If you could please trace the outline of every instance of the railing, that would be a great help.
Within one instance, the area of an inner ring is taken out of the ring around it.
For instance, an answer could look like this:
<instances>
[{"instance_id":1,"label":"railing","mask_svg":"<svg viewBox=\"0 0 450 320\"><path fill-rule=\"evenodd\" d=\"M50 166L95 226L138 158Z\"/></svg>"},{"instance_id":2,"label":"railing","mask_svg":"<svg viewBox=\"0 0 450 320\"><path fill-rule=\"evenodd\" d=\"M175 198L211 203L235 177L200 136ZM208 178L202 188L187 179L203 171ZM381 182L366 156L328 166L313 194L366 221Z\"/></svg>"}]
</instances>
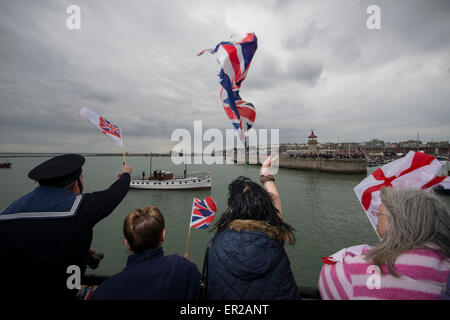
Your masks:
<instances>
[{"instance_id":1,"label":"railing","mask_svg":"<svg viewBox=\"0 0 450 320\"><path fill-rule=\"evenodd\" d=\"M321 300L321 297L319 291L317 287L303 286L298 286L298 290L300 295L302 299L306 299ZM81 281L82 285L91 286L98 286L104 281L109 278L109 275L89 274L85 274Z\"/></svg>"},{"instance_id":2,"label":"railing","mask_svg":"<svg viewBox=\"0 0 450 320\"><path fill-rule=\"evenodd\" d=\"M302 299L308 299L321 300L320 292L319 291L317 287L303 286L298 286L298 290Z\"/></svg>"}]
</instances>

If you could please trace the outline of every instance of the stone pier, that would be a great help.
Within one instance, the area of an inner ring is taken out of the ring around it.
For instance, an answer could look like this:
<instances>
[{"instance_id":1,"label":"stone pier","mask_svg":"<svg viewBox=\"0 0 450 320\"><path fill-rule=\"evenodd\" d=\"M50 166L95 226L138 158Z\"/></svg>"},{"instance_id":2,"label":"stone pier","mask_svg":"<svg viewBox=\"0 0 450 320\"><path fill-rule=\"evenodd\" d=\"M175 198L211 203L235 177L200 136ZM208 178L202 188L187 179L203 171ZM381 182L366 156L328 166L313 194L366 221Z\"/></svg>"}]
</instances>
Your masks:
<instances>
[{"instance_id":1,"label":"stone pier","mask_svg":"<svg viewBox=\"0 0 450 320\"><path fill-rule=\"evenodd\" d=\"M287 168L303 170L313 170L317 171L333 173L356 174L367 174L366 162L365 159L322 159L318 158L314 159L290 159L288 155L284 154L280 154L280 168Z\"/></svg>"},{"instance_id":2,"label":"stone pier","mask_svg":"<svg viewBox=\"0 0 450 320\"><path fill-rule=\"evenodd\" d=\"M365 159L322 159L318 158L294 159L290 158L288 154L281 152L279 160L279 168L285 168L303 170L309 170L332 173L353 174L367 174L366 162ZM260 165L264 159L257 159L256 155L250 155L246 154L245 160L250 165ZM245 163L243 154L239 157L235 152L234 162L242 164Z\"/></svg>"}]
</instances>

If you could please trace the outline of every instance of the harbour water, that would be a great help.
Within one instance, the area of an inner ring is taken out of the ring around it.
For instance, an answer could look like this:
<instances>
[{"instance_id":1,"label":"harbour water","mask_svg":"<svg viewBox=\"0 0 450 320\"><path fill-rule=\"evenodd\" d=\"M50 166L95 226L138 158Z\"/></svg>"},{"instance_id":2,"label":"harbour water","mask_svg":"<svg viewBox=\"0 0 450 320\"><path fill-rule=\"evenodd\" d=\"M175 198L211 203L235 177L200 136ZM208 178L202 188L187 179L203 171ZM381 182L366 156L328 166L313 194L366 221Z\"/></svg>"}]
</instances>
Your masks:
<instances>
[{"instance_id":1,"label":"harbour water","mask_svg":"<svg viewBox=\"0 0 450 320\"><path fill-rule=\"evenodd\" d=\"M296 244L285 246L291 262L291 267L298 285L316 286L322 263L321 257L329 255L345 247L360 244L375 244L378 239L358 201L353 189L366 175L329 174L313 171L301 171L290 169L280 169L275 178L282 202L284 220L295 228ZM128 253L124 244L122 232L123 221L127 214L136 208L152 205L159 207L166 220L166 240L163 244L165 253L183 255L187 236L193 197L202 198L212 195L218 206L216 220L226 208L228 184L239 175L244 175L258 182L259 166L229 165L188 165L188 174L198 171L212 171L213 177L211 191L167 191L131 190L114 212L95 226L92 247L106 255L98 268L87 272L99 274L111 274L119 272L125 266ZM9 159L12 163L12 169L0 169L0 208L5 207L11 202L30 191L37 185L27 177L29 170L48 158L42 157L19 157ZM104 157L87 156L83 170L86 193L105 189L116 180L122 165L122 157ZM205 230L192 229L189 248L190 259L201 269L206 245L213 234L210 228ZM152 157L152 169L165 169L183 175L184 166L175 166L168 157ZM142 171L149 172L149 157L128 157L127 161L133 168L133 176L142 176ZM437 195L450 209L450 197ZM369 175L377 167L367 169Z\"/></svg>"}]
</instances>

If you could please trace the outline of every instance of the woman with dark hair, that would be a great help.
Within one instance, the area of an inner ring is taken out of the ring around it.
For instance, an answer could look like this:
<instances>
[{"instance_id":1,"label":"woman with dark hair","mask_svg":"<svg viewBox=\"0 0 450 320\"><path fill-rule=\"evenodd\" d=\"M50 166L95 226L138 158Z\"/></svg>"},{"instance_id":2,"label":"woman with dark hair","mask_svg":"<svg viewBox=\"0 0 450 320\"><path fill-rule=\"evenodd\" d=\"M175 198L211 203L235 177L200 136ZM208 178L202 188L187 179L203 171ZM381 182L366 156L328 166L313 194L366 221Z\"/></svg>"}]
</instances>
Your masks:
<instances>
[{"instance_id":1,"label":"woman with dark hair","mask_svg":"<svg viewBox=\"0 0 450 320\"><path fill-rule=\"evenodd\" d=\"M224 212L216 224L216 233L209 251L208 282L207 294L209 299L216 300L251 300L300 299L299 293L290 267L290 263L284 248L284 243L292 244L296 241L293 233L294 229L281 219L281 201L274 182L274 178L269 170L273 161L270 156L262 165L261 174L261 182L264 187L246 177L239 177L229 185L228 209Z\"/></svg>"}]
</instances>

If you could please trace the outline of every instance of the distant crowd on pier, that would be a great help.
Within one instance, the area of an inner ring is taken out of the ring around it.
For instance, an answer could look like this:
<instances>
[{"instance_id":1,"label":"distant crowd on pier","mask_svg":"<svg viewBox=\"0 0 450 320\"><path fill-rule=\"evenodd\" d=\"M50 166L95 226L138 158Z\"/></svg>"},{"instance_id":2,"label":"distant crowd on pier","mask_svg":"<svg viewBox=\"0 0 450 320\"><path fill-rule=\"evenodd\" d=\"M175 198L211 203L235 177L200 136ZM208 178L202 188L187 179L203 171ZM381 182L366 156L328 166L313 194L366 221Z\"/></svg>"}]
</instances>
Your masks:
<instances>
[{"instance_id":1,"label":"distant crowd on pier","mask_svg":"<svg viewBox=\"0 0 450 320\"><path fill-rule=\"evenodd\" d=\"M91 247L95 225L114 211L129 192L131 167L124 164L119 178L108 188L100 192L84 193L85 182L82 170L84 157L72 154L54 157L31 170L28 176L40 184L35 189L12 203L0 212L0 284L0 299L13 299L20 302L28 299L155 300L297 300L310 296L296 283L285 245L296 244L295 230L285 219L280 195L270 170L274 160L271 155L263 162L256 182L247 177L237 177L228 186L228 194L216 195L227 197L227 206L212 227L214 232L209 243L204 243L205 258L201 272L196 264L189 260L189 255L165 254L162 245L167 237L180 238L178 234L166 233L164 214L152 203L128 213L115 213L125 216L121 230L110 227L107 232L120 232L124 240L113 244L117 246L111 253L127 248L130 253L123 270L93 285L80 286L86 279L86 268L99 256ZM450 213L444 203L436 197L420 189L399 189L377 185L382 200L376 213L378 223L376 229L381 241L372 246L364 245L344 249L330 257L322 257L323 265L317 272L319 282L312 295L317 299L374 299L401 300L449 299L450 251Z\"/></svg>"},{"instance_id":2,"label":"distant crowd on pier","mask_svg":"<svg viewBox=\"0 0 450 320\"><path fill-rule=\"evenodd\" d=\"M323 159L366 159L366 158L365 154L361 153L347 154L349 153L335 153L331 154L319 153L318 154L314 153L303 153L299 152L293 153L294 152L289 152L288 154L290 159L318 159L316 158Z\"/></svg>"}]
</instances>

